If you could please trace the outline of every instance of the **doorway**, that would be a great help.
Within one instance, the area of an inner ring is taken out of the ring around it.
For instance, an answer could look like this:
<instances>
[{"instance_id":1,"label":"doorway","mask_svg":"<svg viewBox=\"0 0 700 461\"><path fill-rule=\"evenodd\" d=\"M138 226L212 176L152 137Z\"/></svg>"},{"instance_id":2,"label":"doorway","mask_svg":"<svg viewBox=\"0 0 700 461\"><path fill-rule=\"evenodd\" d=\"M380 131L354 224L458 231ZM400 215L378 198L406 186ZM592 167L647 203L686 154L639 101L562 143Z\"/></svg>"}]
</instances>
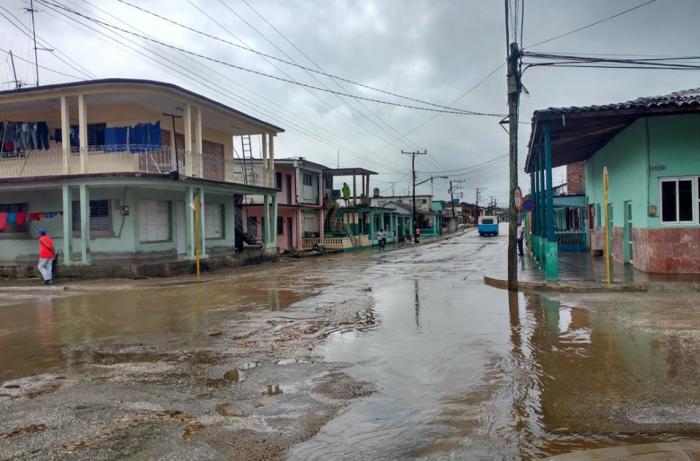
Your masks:
<instances>
[{"instance_id":1,"label":"doorway","mask_svg":"<svg viewBox=\"0 0 700 461\"><path fill-rule=\"evenodd\" d=\"M290 250L294 249L293 228L293 221L291 217L287 217L287 239L288 249Z\"/></svg>"},{"instance_id":2,"label":"doorway","mask_svg":"<svg viewBox=\"0 0 700 461\"><path fill-rule=\"evenodd\" d=\"M186 224L185 207L185 203L181 201L176 203L176 237L177 255L186 255L187 251L186 238Z\"/></svg>"},{"instance_id":3,"label":"doorway","mask_svg":"<svg viewBox=\"0 0 700 461\"><path fill-rule=\"evenodd\" d=\"M625 222L624 233L624 261L629 264L633 264L633 247L632 224L632 205L631 201L626 201L624 205L624 218Z\"/></svg>"}]
</instances>

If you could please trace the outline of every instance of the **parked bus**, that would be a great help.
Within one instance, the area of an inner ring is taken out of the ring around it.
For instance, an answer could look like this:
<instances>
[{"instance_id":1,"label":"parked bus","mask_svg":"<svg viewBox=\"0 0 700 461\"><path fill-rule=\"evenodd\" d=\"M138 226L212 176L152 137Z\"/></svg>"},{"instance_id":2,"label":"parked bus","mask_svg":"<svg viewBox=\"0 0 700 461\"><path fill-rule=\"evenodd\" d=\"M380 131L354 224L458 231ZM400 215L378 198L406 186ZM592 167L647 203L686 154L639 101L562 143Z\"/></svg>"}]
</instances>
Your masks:
<instances>
[{"instance_id":1,"label":"parked bus","mask_svg":"<svg viewBox=\"0 0 700 461\"><path fill-rule=\"evenodd\" d=\"M484 236L491 235L496 236L499 232L499 224L497 216L479 216L478 221L478 231L480 236Z\"/></svg>"}]
</instances>

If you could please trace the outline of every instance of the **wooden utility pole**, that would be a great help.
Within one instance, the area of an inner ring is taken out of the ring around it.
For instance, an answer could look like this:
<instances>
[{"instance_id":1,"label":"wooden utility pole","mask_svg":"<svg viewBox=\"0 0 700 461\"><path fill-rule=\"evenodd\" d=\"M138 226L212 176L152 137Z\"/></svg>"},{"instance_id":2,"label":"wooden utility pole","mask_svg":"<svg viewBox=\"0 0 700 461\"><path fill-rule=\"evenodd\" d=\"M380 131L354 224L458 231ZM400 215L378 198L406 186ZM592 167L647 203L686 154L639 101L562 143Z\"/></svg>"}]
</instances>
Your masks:
<instances>
[{"instance_id":1,"label":"wooden utility pole","mask_svg":"<svg viewBox=\"0 0 700 461\"><path fill-rule=\"evenodd\" d=\"M461 183L466 181L463 179L461 180L450 180L450 189L449 191L451 198L452 209L453 219L456 219L456 213L454 199L454 190L453 183Z\"/></svg>"},{"instance_id":2,"label":"wooden utility pole","mask_svg":"<svg viewBox=\"0 0 700 461\"><path fill-rule=\"evenodd\" d=\"M416 233L417 223L416 200L416 184L415 161L415 155L427 155L427 149L422 152L418 151L406 152L402 150L401 153L407 155L411 155L412 159L412 192L413 226L413 230L414 242L418 244Z\"/></svg>"},{"instance_id":3,"label":"wooden utility pole","mask_svg":"<svg viewBox=\"0 0 700 461\"><path fill-rule=\"evenodd\" d=\"M517 256L516 252L517 226L517 212L515 204L515 195L518 184L518 120L521 86L520 70L519 66L520 60L520 50L516 41L509 44L507 83L509 114L508 113L510 145L510 180L509 211L508 215L509 223L508 246L508 290L517 290L518 286L517 275Z\"/></svg>"},{"instance_id":4,"label":"wooden utility pole","mask_svg":"<svg viewBox=\"0 0 700 461\"><path fill-rule=\"evenodd\" d=\"M11 63L14 79L15 84L15 88L17 89L21 88L21 83L18 81L16 71L13 54L11 50L9 52Z\"/></svg>"}]
</instances>

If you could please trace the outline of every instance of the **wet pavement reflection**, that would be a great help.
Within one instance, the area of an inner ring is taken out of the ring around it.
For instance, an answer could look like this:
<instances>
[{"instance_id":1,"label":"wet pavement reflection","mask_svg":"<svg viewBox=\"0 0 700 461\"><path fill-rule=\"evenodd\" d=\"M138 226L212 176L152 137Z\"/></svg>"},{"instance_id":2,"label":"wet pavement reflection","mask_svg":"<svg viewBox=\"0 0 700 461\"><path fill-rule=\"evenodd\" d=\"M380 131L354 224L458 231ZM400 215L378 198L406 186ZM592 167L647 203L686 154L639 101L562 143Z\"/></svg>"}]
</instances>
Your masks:
<instances>
[{"instance_id":1,"label":"wet pavement reflection","mask_svg":"<svg viewBox=\"0 0 700 461\"><path fill-rule=\"evenodd\" d=\"M171 335L205 343L210 336L221 335L222 326L270 311L293 311L300 302L330 308L362 293L371 297L364 313L366 329L343 328L330 335L319 351L326 361L349 363L344 371L358 381L373 383L377 392L356 399L307 441L290 449L291 459L529 459L586 448L699 437L700 429L700 371L698 367L700 326L696 293L641 293L565 295L514 294L483 285L482 275L502 265L505 237L481 238L472 233L441 242L379 254L369 253L290 262L243 271L230 280L162 289L141 289L70 296L3 299L0 308L0 381L77 367L76 346L92 342L138 342L139 338ZM289 389L275 383L259 391L268 397L288 395ZM227 372L222 379L235 384L248 365ZM219 415L237 417L235 406L222 404L215 408Z\"/></svg>"}]
</instances>

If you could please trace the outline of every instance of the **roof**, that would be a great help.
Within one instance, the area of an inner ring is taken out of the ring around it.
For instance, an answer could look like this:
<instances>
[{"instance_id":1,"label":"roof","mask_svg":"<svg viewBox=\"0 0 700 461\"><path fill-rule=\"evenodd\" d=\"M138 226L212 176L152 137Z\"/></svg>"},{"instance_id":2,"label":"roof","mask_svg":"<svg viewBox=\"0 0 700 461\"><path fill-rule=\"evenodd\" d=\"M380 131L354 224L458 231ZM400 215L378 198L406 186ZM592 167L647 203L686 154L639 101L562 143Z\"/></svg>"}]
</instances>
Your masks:
<instances>
[{"instance_id":1,"label":"roof","mask_svg":"<svg viewBox=\"0 0 700 461\"><path fill-rule=\"evenodd\" d=\"M27 87L16 89L0 91L0 101L3 96L39 93L53 90L62 89L79 88L112 84L118 84L152 86L175 91L206 102L234 115L245 119L255 124L262 125L271 130L277 132L284 132L284 129L262 120L244 113L224 104L191 91L174 84L146 79L108 78L106 79L100 79L38 86L34 87Z\"/></svg>"},{"instance_id":2,"label":"roof","mask_svg":"<svg viewBox=\"0 0 700 461\"><path fill-rule=\"evenodd\" d=\"M364 175L375 175L379 173L373 171L362 168L329 168L324 172L333 176L341 176Z\"/></svg>"},{"instance_id":3,"label":"roof","mask_svg":"<svg viewBox=\"0 0 700 461\"><path fill-rule=\"evenodd\" d=\"M389 208L395 210L397 214L406 215L412 215L412 207L406 204L393 202L388 202L383 205L383 208Z\"/></svg>"},{"instance_id":4,"label":"roof","mask_svg":"<svg viewBox=\"0 0 700 461\"><path fill-rule=\"evenodd\" d=\"M533 152L543 148L544 138L544 125L551 129L552 149L552 166L557 167L585 160L603 147L613 138L631 124L642 117L670 115L685 113L700 113L700 87L658 96L642 97L626 102L588 106L551 108L535 111L532 118L532 128L525 168L525 172L531 172L534 168Z\"/></svg>"}]
</instances>

